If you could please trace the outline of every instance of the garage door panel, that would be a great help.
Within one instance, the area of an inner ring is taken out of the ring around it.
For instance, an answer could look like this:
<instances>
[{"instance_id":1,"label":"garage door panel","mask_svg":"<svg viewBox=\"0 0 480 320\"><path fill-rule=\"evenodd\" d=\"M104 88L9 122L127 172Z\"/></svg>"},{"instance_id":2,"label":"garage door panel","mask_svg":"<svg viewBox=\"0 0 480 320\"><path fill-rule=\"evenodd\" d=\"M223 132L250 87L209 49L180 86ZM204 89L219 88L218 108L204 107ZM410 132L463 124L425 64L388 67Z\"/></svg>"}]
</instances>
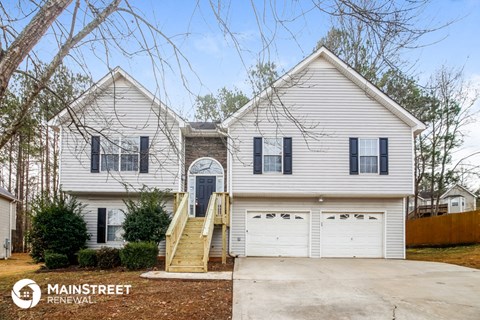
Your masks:
<instances>
[{"instance_id":1,"label":"garage door panel","mask_svg":"<svg viewBox=\"0 0 480 320\"><path fill-rule=\"evenodd\" d=\"M383 257L383 214L379 213L324 213L322 218L321 243L322 257Z\"/></svg>"},{"instance_id":2,"label":"garage door panel","mask_svg":"<svg viewBox=\"0 0 480 320\"><path fill-rule=\"evenodd\" d=\"M275 256L306 257L309 255L309 213L283 212L249 212L247 215L247 238L246 247L248 256Z\"/></svg>"}]
</instances>

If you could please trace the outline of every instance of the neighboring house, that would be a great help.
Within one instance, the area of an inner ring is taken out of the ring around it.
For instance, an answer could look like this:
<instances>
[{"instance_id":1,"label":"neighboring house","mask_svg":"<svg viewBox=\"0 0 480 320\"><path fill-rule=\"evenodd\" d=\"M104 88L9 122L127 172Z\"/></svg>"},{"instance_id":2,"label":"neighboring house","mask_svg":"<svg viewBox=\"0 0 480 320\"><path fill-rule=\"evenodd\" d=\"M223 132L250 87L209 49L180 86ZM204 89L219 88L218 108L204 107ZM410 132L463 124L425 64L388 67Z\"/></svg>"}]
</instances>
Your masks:
<instances>
[{"instance_id":1,"label":"neighboring house","mask_svg":"<svg viewBox=\"0 0 480 320\"><path fill-rule=\"evenodd\" d=\"M477 196L463 186L457 184L452 187L445 192L441 197L441 203L448 204L448 213L456 213L476 210L476 204Z\"/></svg>"},{"instance_id":2,"label":"neighboring house","mask_svg":"<svg viewBox=\"0 0 480 320\"><path fill-rule=\"evenodd\" d=\"M440 196L439 203L439 208L441 208L440 215L445 214L450 214L471 211L476 210L476 206L477 196L466 188L457 184L453 186ZM422 217L427 217L431 215L431 192L421 192L418 197L417 205ZM409 218L414 216L414 197L409 197Z\"/></svg>"},{"instance_id":3,"label":"neighboring house","mask_svg":"<svg viewBox=\"0 0 480 320\"><path fill-rule=\"evenodd\" d=\"M6 259L10 257L12 252L12 231L16 229L16 198L12 194L2 187L0 187L0 239L1 243L0 250L0 259Z\"/></svg>"},{"instance_id":4,"label":"neighboring house","mask_svg":"<svg viewBox=\"0 0 480 320\"><path fill-rule=\"evenodd\" d=\"M192 217L204 217L212 192L228 191L231 201L228 246L232 256L351 257L394 258L404 259L405 255L405 215L406 197L413 195L413 137L425 128L422 123L325 48L321 48L303 61L274 83L273 87L266 90L222 123L187 123L119 68L106 76L69 108L49 122L61 130L61 159L60 180L63 190L76 195L87 206L86 221L92 237L88 245L93 247L122 245L121 232L123 198L128 196L124 186L138 189L141 185L188 192L188 214ZM221 230L217 227L213 235L211 257L221 253ZM83 124L84 135L80 134L71 120L72 114Z\"/></svg>"}]
</instances>

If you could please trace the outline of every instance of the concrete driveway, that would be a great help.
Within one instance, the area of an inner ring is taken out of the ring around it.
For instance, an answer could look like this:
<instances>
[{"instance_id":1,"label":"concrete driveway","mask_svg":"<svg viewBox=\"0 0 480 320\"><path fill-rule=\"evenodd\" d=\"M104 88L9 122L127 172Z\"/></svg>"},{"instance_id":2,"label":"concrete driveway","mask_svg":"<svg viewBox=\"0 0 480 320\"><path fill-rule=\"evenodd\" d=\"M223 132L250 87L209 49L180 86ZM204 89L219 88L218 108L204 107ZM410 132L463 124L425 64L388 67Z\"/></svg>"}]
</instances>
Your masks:
<instances>
[{"instance_id":1,"label":"concrete driveway","mask_svg":"<svg viewBox=\"0 0 480 320\"><path fill-rule=\"evenodd\" d=\"M480 270L440 263L396 260L364 259L319 259L275 258L240 258L235 261L233 292L233 320L258 319L413 319L480 319Z\"/></svg>"}]
</instances>

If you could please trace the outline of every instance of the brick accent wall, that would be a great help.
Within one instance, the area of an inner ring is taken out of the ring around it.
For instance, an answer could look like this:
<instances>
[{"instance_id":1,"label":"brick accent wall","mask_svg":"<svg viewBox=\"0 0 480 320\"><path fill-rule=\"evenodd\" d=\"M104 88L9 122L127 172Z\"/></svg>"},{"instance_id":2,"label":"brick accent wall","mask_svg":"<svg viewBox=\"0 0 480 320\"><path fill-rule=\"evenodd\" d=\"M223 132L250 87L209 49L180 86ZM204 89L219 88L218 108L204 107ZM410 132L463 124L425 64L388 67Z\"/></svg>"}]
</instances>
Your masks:
<instances>
[{"instance_id":1,"label":"brick accent wall","mask_svg":"<svg viewBox=\"0 0 480 320\"><path fill-rule=\"evenodd\" d=\"M186 190L188 182L188 170L190 166L193 162L199 158L206 157L210 157L216 160L221 164L224 169L224 183L225 185L224 190L227 190L226 183L227 185L227 143L225 138L221 137L185 137L185 175L184 190Z\"/></svg>"}]
</instances>

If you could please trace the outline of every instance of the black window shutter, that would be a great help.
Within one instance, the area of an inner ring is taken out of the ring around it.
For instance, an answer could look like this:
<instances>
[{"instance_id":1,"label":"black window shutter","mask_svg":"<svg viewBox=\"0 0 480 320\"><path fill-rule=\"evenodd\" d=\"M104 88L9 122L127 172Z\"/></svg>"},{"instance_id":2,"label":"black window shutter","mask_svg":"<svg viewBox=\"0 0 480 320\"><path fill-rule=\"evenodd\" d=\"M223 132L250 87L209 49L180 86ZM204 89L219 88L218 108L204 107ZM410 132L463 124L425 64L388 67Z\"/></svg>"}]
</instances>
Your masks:
<instances>
[{"instance_id":1,"label":"black window shutter","mask_svg":"<svg viewBox=\"0 0 480 320\"><path fill-rule=\"evenodd\" d=\"M254 137L254 144L253 148L254 158L254 174L262 174L262 138L260 137Z\"/></svg>"},{"instance_id":2,"label":"black window shutter","mask_svg":"<svg viewBox=\"0 0 480 320\"><path fill-rule=\"evenodd\" d=\"M283 140L283 173L286 174L292 174L292 138L290 137L284 137Z\"/></svg>"},{"instance_id":3,"label":"black window shutter","mask_svg":"<svg viewBox=\"0 0 480 320\"><path fill-rule=\"evenodd\" d=\"M142 173L148 173L149 171L149 137L147 136L143 136L145 137L140 137L140 168L139 172Z\"/></svg>"},{"instance_id":4,"label":"black window shutter","mask_svg":"<svg viewBox=\"0 0 480 320\"><path fill-rule=\"evenodd\" d=\"M389 172L388 165L388 138L380 138L379 140L380 168L380 174L383 175L388 175L388 170Z\"/></svg>"},{"instance_id":5,"label":"black window shutter","mask_svg":"<svg viewBox=\"0 0 480 320\"><path fill-rule=\"evenodd\" d=\"M350 174L352 175L356 175L359 173L358 166L359 159L358 158L358 138L350 138L349 141L350 162Z\"/></svg>"},{"instance_id":6,"label":"black window shutter","mask_svg":"<svg viewBox=\"0 0 480 320\"><path fill-rule=\"evenodd\" d=\"M97 225L97 243L106 243L105 239L106 235L106 208L98 208Z\"/></svg>"},{"instance_id":7,"label":"black window shutter","mask_svg":"<svg viewBox=\"0 0 480 320\"><path fill-rule=\"evenodd\" d=\"M98 173L100 168L99 163L100 165L100 136L92 136L91 139L91 172L94 173Z\"/></svg>"}]
</instances>

